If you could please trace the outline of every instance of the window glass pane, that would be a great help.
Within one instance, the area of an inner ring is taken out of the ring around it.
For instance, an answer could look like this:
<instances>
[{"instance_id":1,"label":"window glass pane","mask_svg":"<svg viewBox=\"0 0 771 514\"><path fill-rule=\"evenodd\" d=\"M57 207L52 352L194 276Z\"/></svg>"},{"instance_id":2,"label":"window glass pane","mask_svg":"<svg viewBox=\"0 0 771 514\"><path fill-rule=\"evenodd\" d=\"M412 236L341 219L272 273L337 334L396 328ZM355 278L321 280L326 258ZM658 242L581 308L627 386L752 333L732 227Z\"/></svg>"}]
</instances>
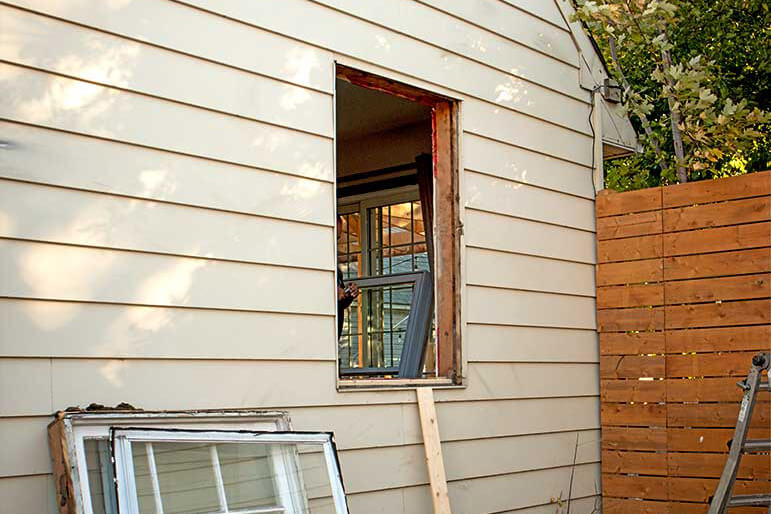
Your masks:
<instances>
[{"instance_id":1,"label":"window glass pane","mask_svg":"<svg viewBox=\"0 0 771 514\"><path fill-rule=\"evenodd\" d=\"M299 478L288 482L304 489L299 491L292 490L292 497L305 499L307 503L307 512L304 506L300 506L300 510L292 511L297 513L326 514L335 514L336 510L332 494L332 490L328 474L328 470L322 446L317 444L304 444L300 445L279 445L281 453L288 462L297 462Z\"/></svg>"},{"instance_id":2,"label":"window glass pane","mask_svg":"<svg viewBox=\"0 0 771 514\"><path fill-rule=\"evenodd\" d=\"M115 490L113 482L114 472L110 457L109 443L105 440L85 439L84 443L88 480L93 514L112 514L116 512Z\"/></svg>"},{"instance_id":3,"label":"window glass pane","mask_svg":"<svg viewBox=\"0 0 771 514\"><path fill-rule=\"evenodd\" d=\"M423 214L421 204L422 203L418 201L412 202L413 229L414 237L415 242L425 242L425 228L423 220Z\"/></svg>"},{"instance_id":4,"label":"window glass pane","mask_svg":"<svg viewBox=\"0 0 771 514\"><path fill-rule=\"evenodd\" d=\"M412 296L412 285L404 285L397 288L362 288L362 296L346 311L342 336L339 342L339 360L342 368L363 368L399 367ZM367 209L364 226L358 226L357 236L365 238L362 245L357 247L357 271L360 276L382 276L419 271L430 271L421 203L417 200L371 207ZM431 329L427 347L432 347L435 336ZM427 360L429 374L433 368L435 359ZM361 268L362 246L365 257L365 270ZM354 274L348 274L345 279L355 278Z\"/></svg>"},{"instance_id":5,"label":"window glass pane","mask_svg":"<svg viewBox=\"0 0 771 514\"><path fill-rule=\"evenodd\" d=\"M156 514L156 497L160 498L164 514L266 513L285 514L336 514L336 508L323 443L256 442L248 441L222 441L210 442L132 441L131 447L134 469L134 483L140 513ZM178 432L167 436L177 437Z\"/></svg>"},{"instance_id":6,"label":"window glass pane","mask_svg":"<svg viewBox=\"0 0 771 514\"><path fill-rule=\"evenodd\" d=\"M414 285L409 284L394 286L379 286L363 289L363 293L367 307L366 312L367 322L367 333L370 367L398 367L404 340Z\"/></svg>"},{"instance_id":7,"label":"window glass pane","mask_svg":"<svg viewBox=\"0 0 771 514\"><path fill-rule=\"evenodd\" d=\"M154 455L159 491L165 514L194 514L219 511L220 507L209 445L204 443L151 442ZM148 457L148 443L132 443L132 450L136 487L140 513L155 514L155 490Z\"/></svg>"},{"instance_id":8,"label":"window glass pane","mask_svg":"<svg viewBox=\"0 0 771 514\"><path fill-rule=\"evenodd\" d=\"M425 243L425 228L423 224L421 206L419 201L414 201L393 204L381 207L375 207L368 210L368 221L372 238L369 247L369 275L384 275L410 272L420 270L429 271L427 251Z\"/></svg>"},{"instance_id":9,"label":"window glass pane","mask_svg":"<svg viewBox=\"0 0 771 514\"><path fill-rule=\"evenodd\" d=\"M338 264L346 280L360 276L361 264L361 253L360 238L361 230L358 212L349 214L341 215L343 220L341 232L338 235Z\"/></svg>"},{"instance_id":10,"label":"window glass pane","mask_svg":"<svg viewBox=\"0 0 771 514\"><path fill-rule=\"evenodd\" d=\"M225 443L216 445L229 510L269 506L279 505L274 484L274 472L272 468L270 452L270 445Z\"/></svg>"}]
</instances>

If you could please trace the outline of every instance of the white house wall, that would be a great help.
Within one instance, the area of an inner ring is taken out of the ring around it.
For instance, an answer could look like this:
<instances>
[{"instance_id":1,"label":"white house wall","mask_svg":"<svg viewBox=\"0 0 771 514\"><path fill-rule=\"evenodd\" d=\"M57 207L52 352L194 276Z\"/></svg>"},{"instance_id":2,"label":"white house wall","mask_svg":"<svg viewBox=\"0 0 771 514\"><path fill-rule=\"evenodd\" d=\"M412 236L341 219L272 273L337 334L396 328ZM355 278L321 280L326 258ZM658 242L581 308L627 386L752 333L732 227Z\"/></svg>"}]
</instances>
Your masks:
<instances>
[{"instance_id":1,"label":"white house wall","mask_svg":"<svg viewBox=\"0 0 771 514\"><path fill-rule=\"evenodd\" d=\"M553 498L567 498L577 440L572 512L591 512L599 485L599 413L594 301L595 249L589 92L579 86L578 56L557 4L546 0L309 1L20 0L0 7L0 259L0 433L6 446L0 464L0 498L5 512L55 513L45 429L53 411L73 405L130 403L146 409L275 408L288 410L297 429L335 431L351 510L355 513L426 513L431 506L414 391L342 392L336 391L334 323L334 60L458 98L461 102L464 344L467 387L437 390L439 422L453 511L460 514L554 512Z\"/></svg>"}]
</instances>

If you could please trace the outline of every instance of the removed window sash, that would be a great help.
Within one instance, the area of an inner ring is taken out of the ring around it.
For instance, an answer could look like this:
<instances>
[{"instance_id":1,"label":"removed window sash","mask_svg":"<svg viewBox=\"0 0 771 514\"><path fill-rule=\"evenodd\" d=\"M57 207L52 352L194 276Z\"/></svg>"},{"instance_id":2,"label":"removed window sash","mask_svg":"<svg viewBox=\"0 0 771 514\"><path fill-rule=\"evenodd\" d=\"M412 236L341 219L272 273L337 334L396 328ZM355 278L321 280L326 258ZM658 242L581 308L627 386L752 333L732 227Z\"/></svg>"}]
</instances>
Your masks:
<instances>
[{"instance_id":1,"label":"removed window sash","mask_svg":"<svg viewBox=\"0 0 771 514\"><path fill-rule=\"evenodd\" d=\"M427 271L355 278L345 284L356 283L361 289L409 284L413 284L413 291L403 347L398 368L392 367L340 368L340 377L361 376L377 376L397 374L399 378L419 378L422 374L425 357L426 344L430 333L433 310L433 279L431 273Z\"/></svg>"},{"instance_id":2,"label":"removed window sash","mask_svg":"<svg viewBox=\"0 0 771 514\"><path fill-rule=\"evenodd\" d=\"M325 433L228 431L224 430L170 430L159 428L112 428L111 437L116 473L119 509L121 513L140 514L138 481L135 475L136 465L134 458L138 448L144 447L143 457L147 458L150 478L149 482L156 514L164 514L162 492L159 485L158 472L155 467L156 458L153 454L153 446L165 442L167 454L169 444L179 444L184 450L186 445L199 443L205 446L211 457L211 468L217 494L218 508L205 514L268 514L279 513L288 514L314 512L308 505L310 499L303 481L304 468L301 461L300 445L321 446L326 467L331 495L336 514L348 514L339 466L331 434ZM266 445L273 475L267 478L276 481L277 497L281 501L273 505L254 506L238 509L229 507L218 454L218 446L233 444ZM306 450L304 456L312 454ZM142 494L149 495L145 489ZM308 489L317 489L316 485Z\"/></svg>"},{"instance_id":3,"label":"removed window sash","mask_svg":"<svg viewBox=\"0 0 771 514\"><path fill-rule=\"evenodd\" d=\"M193 455L197 458L187 460L208 464L204 468L198 467L192 474L213 477L213 456L217 455L223 482L234 500L230 508L223 510L214 493L214 480L209 479L206 494L211 512L236 514L303 513L348 514L333 438L329 433L292 432L287 413L279 411L232 410L192 411L149 411L102 408L98 410L71 410L58 412L48 428L57 504L59 514L111 514L133 512L118 504L125 500L123 492L119 498L115 478L118 466L125 466L121 474L126 475L126 448L115 450L114 442L125 445L128 439L115 436L131 432L142 447L138 453L144 491L142 512L162 513L164 505L155 498L152 489L171 495L191 478L168 467L174 456ZM152 457L173 450L160 458L161 467L156 467L156 485L150 485L150 467L146 443L150 443ZM185 445L197 447L197 451L185 453L170 445L169 433L175 439L186 438ZM302 469L288 457L297 452L302 454ZM310 511L303 502L307 486L311 498ZM175 506L170 504L165 510L169 513ZM124 478L119 487L128 487ZM145 440L140 434L150 434ZM215 437L203 438L208 433ZM190 442L201 438L201 443ZM187 494L178 497L187 499Z\"/></svg>"}]
</instances>

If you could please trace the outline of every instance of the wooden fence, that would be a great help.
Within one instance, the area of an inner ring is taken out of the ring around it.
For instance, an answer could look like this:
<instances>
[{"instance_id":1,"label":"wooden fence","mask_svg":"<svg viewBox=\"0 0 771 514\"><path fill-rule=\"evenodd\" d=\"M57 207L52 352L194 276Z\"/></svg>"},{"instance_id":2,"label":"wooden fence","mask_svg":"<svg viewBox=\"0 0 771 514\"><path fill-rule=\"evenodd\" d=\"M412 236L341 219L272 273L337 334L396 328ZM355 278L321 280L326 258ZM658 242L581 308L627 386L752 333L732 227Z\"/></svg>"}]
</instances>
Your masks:
<instances>
[{"instance_id":1,"label":"wooden fence","mask_svg":"<svg viewBox=\"0 0 771 514\"><path fill-rule=\"evenodd\" d=\"M597 283L598 327L600 331L604 513L705 513L725 461L728 441L732 436L741 396L736 381L748 372L752 354L771 350L771 171L737 177L621 193L601 192L597 201L598 260ZM735 489L736 495L771 491L771 454L744 456ZM752 420L751 438L771 438L771 396L762 392ZM729 510L733 512L766 513L765 508Z\"/></svg>"}]
</instances>

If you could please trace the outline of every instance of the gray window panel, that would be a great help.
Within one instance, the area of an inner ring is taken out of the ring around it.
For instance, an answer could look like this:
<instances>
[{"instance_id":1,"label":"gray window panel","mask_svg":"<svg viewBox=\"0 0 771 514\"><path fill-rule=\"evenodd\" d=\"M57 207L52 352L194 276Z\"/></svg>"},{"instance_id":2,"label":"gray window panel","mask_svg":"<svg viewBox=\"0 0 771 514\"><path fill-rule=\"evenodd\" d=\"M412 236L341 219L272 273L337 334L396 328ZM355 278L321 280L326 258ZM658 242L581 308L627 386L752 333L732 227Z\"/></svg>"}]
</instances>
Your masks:
<instances>
[{"instance_id":1,"label":"gray window panel","mask_svg":"<svg viewBox=\"0 0 771 514\"><path fill-rule=\"evenodd\" d=\"M430 271L421 272L406 273L369 277L356 278L355 283L362 289L374 287L392 286L406 284L413 284L413 289L403 346L398 367L340 368L340 376L370 376L398 374L398 378L420 378L425 358L425 350L431 326L433 307L433 281Z\"/></svg>"}]
</instances>

